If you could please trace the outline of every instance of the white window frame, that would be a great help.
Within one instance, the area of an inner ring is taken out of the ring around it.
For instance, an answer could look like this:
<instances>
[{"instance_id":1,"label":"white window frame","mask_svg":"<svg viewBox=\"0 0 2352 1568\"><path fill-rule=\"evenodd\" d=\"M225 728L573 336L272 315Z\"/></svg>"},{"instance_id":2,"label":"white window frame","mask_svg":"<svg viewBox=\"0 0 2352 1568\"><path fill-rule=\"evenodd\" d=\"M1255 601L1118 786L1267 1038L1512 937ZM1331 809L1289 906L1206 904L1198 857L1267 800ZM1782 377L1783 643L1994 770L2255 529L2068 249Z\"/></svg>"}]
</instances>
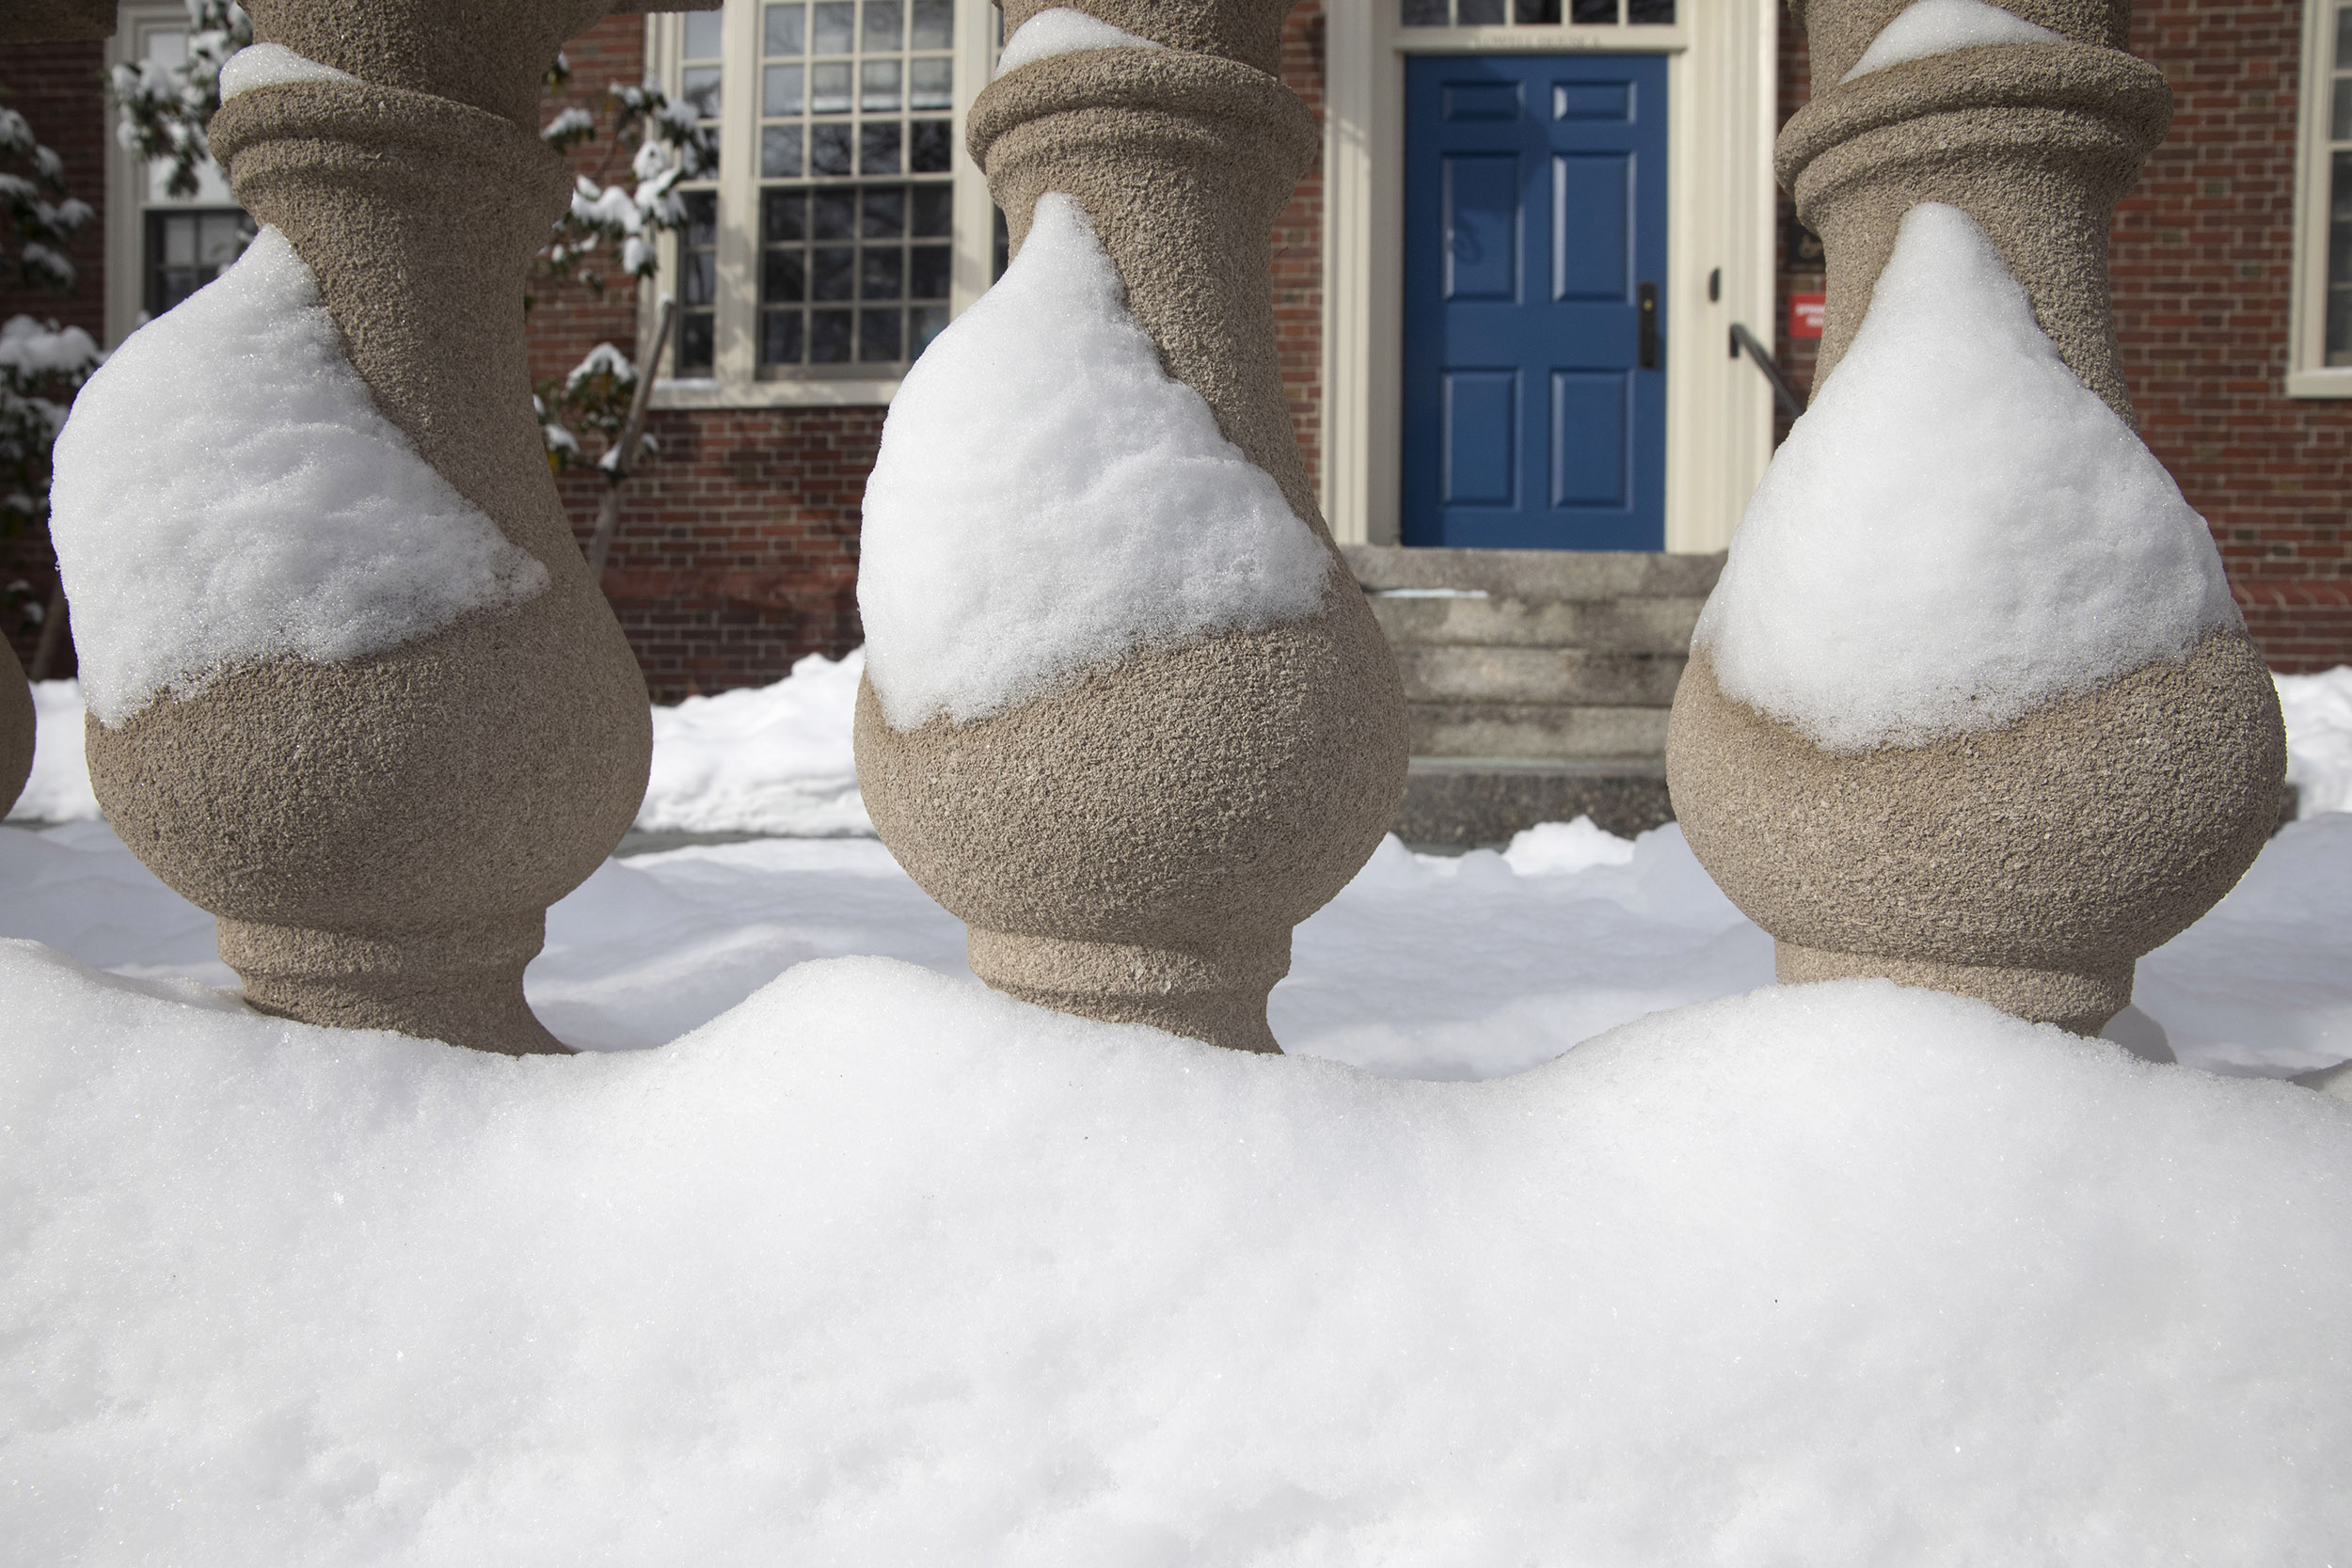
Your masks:
<instances>
[{"instance_id":1,"label":"white window frame","mask_svg":"<svg viewBox=\"0 0 2352 1568\"><path fill-rule=\"evenodd\" d=\"M717 272L713 374L707 378L657 380L652 400L656 408L869 406L887 404L898 389L899 377L758 377L755 359L758 278L756 137L760 0L727 0L724 5ZM983 173L969 156L962 137L972 102L993 74L1002 17L990 0L957 0L952 132L953 250L949 308L951 321L981 294L992 281L994 211ZM682 13L655 13L646 18L646 74L674 95L678 91L685 23ZM640 292L639 361L650 351L659 315L658 293L674 289L678 277L675 237L664 237L662 269L657 283Z\"/></svg>"},{"instance_id":2,"label":"white window frame","mask_svg":"<svg viewBox=\"0 0 2352 1568\"><path fill-rule=\"evenodd\" d=\"M2327 367L2325 360L2326 305L2331 158L2328 132L2332 88L2332 21L2341 0L2305 0L2296 145L2296 169L2289 356L2284 392L2293 398L2352 398L2352 367Z\"/></svg>"},{"instance_id":3,"label":"white window frame","mask_svg":"<svg viewBox=\"0 0 2352 1568\"><path fill-rule=\"evenodd\" d=\"M150 197L148 164L121 145L117 133L120 116L109 100L104 106L105 154L103 198L104 281L103 286L104 346L110 351L145 321L145 215L150 211L237 205L223 172L207 162L207 182L218 181L217 193L201 190L196 198ZM115 65L135 62L144 56L149 36L158 31L187 31L189 15L183 0L124 0L119 8L116 32L106 42L104 56L109 75Z\"/></svg>"},{"instance_id":4,"label":"white window frame","mask_svg":"<svg viewBox=\"0 0 2352 1568\"><path fill-rule=\"evenodd\" d=\"M1327 8L1322 503L1336 537L1346 543L1395 544L1399 539L1405 62L1413 54L1591 53L1664 54L1669 86L1665 549L1707 553L1724 548L1772 456L1772 413L1771 388L1756 366L1729 355L1729 327L1737 321L1772 341L1778 202L1771 165L1777 122L1778 0L1680 0L1674 25L1565 24L1403 28L1397 0L1332 0Z\"/></svg>"}]
</instances>

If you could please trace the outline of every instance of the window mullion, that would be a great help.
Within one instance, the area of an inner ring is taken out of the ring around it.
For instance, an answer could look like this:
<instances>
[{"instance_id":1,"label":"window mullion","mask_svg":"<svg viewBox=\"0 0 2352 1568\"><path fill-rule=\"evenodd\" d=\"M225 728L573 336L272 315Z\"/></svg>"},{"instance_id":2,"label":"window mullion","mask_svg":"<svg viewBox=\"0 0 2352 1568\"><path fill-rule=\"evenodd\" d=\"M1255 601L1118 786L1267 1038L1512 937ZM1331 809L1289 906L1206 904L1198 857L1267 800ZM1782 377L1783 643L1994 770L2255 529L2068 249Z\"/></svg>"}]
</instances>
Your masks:
<instances>
[{"instance_id":1,"label":"window mullion","mask_svg":"<svg viewBox=\"0 0 2352 1568\"><path fill-rule=\"evenodd\" d=\"M722 99L717 275L717 311L714 373L722 383L746 383L756 374L755 333L757 316L757 98L759 87L759 7L755 0L727 0Z\"/></svg>"}]
</instances>

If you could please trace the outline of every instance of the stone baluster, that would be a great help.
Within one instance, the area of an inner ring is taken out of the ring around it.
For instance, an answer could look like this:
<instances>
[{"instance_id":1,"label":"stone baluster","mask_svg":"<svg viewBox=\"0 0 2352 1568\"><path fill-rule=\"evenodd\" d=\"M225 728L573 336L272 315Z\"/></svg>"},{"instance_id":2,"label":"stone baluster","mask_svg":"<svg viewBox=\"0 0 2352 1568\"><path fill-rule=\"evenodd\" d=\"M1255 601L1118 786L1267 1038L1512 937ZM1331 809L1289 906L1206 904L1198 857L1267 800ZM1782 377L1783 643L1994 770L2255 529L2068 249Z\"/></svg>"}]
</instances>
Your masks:
<instances>
[{"instance_id":1,"label":"stone baluster","mask_svg":"<svg viewBox=\"0 0 2352 1568\"><path fill-rule=\"evenodd\" d=\"M1406 755L1401 687L1382 635L1331 545L1293 434L1279 375L1270 293L1270 228L1315 150L1312 117L1275 76L1285 0L1086 0L1079 9L1155 47L1086 47L1017 65L977 96L967 135L1019 246L1047 192L1074 200L1115 267L1130 315L1147 333L1166 372L1204 399L1219 434L1267 476L1312 536L1304 571L1323 583L1308 612L1275 624L1137 646L1069 685L989 716L893 727L874 686L893 649L869 610L869 671L856 717L860 786L883 840L922 887L968 924L971 967L989 985L1037 1004L1104 1021L1143 1022L1225 1046L1273 1052L1265 997L1288 968L1291 928L1342 888L1376 845L1401 796ZM1010 30L1045 8L1044 0L1006 0ZM868 491L866 571L877 566L876 499Z\"/></svg>"},{"instance_id":2,"label":"stone baluster","mask_svg":"<svg viewBox=\"0 0 2352 1568\"><path fill-rule=\"evenodd\" d=\"M2190 646L1988 729L1841 752L1724 693L1703 630L1674 705L1668 770L1677 811L1692 848L1739 907L1775 936L1783 981L1876 975L1979 997L2020 1016L2091 1034L2130 1000L2135 960L2186 927L2233 886L2275 824L2284 756L2280 720L2264 662L2224 600L2206 634ZM2118 361L2106 277L2108 215L2168 126L2171 100L2159 71L2126 54L2128 0L2016 0L1980 19L2011 39L1925 55L1845 79L1905 0L1791 0L1811 41L1817 94L1782 133L1776 167L1827 251L1828 311L1814 404L1863 324L1907 214L1923 201L1957 207L1991 240L2066 367L2127 423L2133 419Z\"/></svg>"},{"instance_id":3,"label":"stone baluster","mask_svg":"<svg viewBox=\"0 0 2352 1568\"><path fill-rule=\"evenodd\" d=\"M540 77L559 43L607 9L607 0L523 0L454 8L431 0L248 0L259 42L302 57L230 98L211 125L212 145L246 209L291 242L375 409L497 533L544 569L544 587L516 602L469 610L424 634L353 658L277 657L237 663L190 694L165 693L116 725L90 720L87 740L94 787L121 837L166 882L218 917L220 949L256 1007L317 1024L384 1028L507 1053L563 1051L523 1001L521 971L543 943L545 909L592 872L624 834L642 796L651 750L646 689L617 624L586 570L541 453L524 354L525 270L571 188L567 169L534 134ZM103 630L77 612L85 642Z\"/></svg>"}]
</instances>

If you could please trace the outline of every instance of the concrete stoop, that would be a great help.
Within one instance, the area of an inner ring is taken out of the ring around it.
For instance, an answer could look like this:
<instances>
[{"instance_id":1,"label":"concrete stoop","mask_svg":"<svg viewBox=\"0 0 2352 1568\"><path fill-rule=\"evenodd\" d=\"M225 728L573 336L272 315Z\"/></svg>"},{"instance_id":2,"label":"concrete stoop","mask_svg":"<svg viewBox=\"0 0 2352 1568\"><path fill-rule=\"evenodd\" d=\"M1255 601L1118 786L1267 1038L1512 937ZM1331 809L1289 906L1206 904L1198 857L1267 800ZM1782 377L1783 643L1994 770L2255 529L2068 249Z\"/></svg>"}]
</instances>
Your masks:
<instances>
[{"instance_id":1,"label":"concrete stoop","mask_svg":"<svg viewBox=\"0 0 2352 1568\"><path fill-rule=\"evenodd\" d=\"M1610 832L1629 835L1673 819L1663 767L1667 718L1699 610L1722 569L1724 557L1629 552L1429 549L1352 546L1343 549L1397 657L1407 703L1413 762L1395 830L1409 844L1462 848L1502 843L1526 826L1586 815Z\"/></svg>"}]
</instances>

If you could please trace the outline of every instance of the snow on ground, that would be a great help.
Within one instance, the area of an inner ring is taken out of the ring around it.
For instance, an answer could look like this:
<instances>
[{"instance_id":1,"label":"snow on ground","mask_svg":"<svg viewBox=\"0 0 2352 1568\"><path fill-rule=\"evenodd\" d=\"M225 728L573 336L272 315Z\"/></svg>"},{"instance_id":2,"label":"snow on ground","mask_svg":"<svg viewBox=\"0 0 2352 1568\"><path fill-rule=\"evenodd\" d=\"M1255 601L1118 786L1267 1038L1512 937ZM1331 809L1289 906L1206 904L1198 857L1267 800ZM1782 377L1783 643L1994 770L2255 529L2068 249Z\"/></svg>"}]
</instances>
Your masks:
<instances>
[{"instance_id":1,"label":"snow on ground","mask_svg":"<svg viewBox=\"0 0 2352 1568\"><path fill-rule=\"evenodd\" d=\"M2352 1533L2342 1456L2352 1447L2352 1106L2291 1086L2161 1069L1961 1000L1866 981L1761 991L1635 1022L1534 1071L1489 1085L1407 1083L1058 1017L885 958L801 966L701 1032L660 1051L511 1061L385 1035L323 1031L230 1010L215 994L91 972L33 946L0 944L11 1047L0 1055L0 1535L24 1562L1352 1564L1370 1561L1883 1564L2041 1560L2075 1564L2326 1561Z\"/></svg>"},{"instance_id":2,"label":"snow on ground","mask_svg":"<svg viewBox=\"0 0 2352 1568\"><path fill-rule=\"evenodd\" d=\"M2161 658L2180 658L2207 632L2242 626L2208 527L2137 435L2060 358L1996 246L1964 212L1930 201L1908 211L1855 339L1778 451L1751 501L1693 639L1711 657L1724 694L1792 724L1830 751L1920 745L1962 733L1992 729Z\"/></svg>"},{"instance_id":3,"label":"snow on ground","mask_svg":"<svg viewBox=\"0 0 2352 1568\"><path fill-rule=\"evenodd\" d=\"M2289 752L2288 777L2299 788L2298 815L2308 816L2322 812L2352 812L2352 665L2343 665L2319 674L2275 676L2286 727Z\"/></svg>"}]
</instances>

